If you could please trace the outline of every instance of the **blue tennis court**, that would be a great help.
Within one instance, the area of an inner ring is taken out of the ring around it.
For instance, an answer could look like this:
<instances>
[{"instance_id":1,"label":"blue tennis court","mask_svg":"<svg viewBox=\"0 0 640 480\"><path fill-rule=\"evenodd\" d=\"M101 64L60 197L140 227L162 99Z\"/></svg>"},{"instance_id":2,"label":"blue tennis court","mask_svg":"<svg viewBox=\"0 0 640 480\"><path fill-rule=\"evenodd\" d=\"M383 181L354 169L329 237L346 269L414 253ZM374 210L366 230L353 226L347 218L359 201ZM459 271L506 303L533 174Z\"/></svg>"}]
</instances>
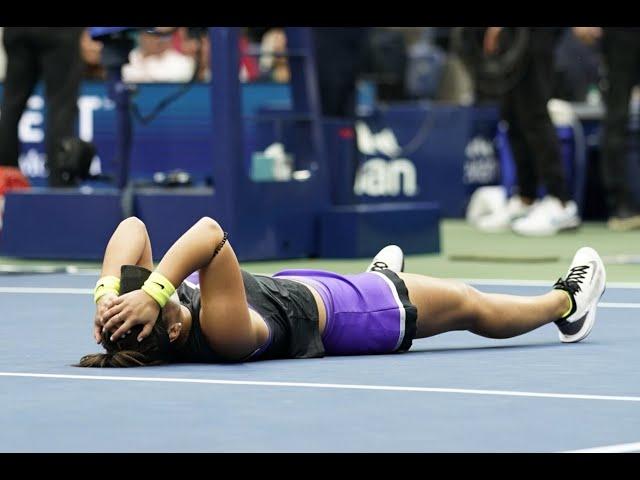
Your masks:
<instances>
[{"instance_id":1,"label":"blue tennis court","mask_svg":"<svg viewBox=\"0 0 640 480\"><path fill-rule=\"evenodd\" d=\"M561 345L553 325L510 340L491 340L459 332L416 341L410 352L396 355L322 358L309 360L281 360L231 365L176 365L135 369L82 369L71 366L83 355L101 350L91 338L93 306L91 294L96 275L0 275L0 299L3 314L0 329L0 399L2 403L0 451L8 452L557 452L594 449L598 451L640 451L640 324L638 320L640 285L611 283L602 300L594 330L584 343ZM476 283L481 290L517 294L536 294L546 289L532 282L515 282L509 287L496 280Z\"/></svg>"}]
</instances>

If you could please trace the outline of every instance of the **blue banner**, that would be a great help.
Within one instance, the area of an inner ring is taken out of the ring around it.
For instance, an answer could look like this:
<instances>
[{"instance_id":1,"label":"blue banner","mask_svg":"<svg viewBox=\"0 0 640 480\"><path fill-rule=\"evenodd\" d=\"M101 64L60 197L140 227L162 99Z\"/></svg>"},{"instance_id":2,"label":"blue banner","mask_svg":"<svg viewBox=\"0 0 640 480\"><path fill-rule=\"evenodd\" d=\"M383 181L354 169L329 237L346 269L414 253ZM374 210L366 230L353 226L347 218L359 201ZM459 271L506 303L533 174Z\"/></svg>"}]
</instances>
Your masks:
<instances>
[{"instance_id":1,"label":"blue banner","mask_svg":"<svg viewBox=\"0 0 640 480\"><path fill-rule=\"evenodd\" d=\"M339 204L436 201L441 204L444 216L462 216L470 193L476 186L500 182L500 173L494 141L497 119L496 109L427 104L371 108L353 128L346 122L329 120L325 121L328 165L333 202ZM188 171L196 183L208 183L212 176L211 113L210 85L196 84L149 123L134 122L130 178L150 180L154 173L178 169ZM316 157L310 148L306 123L290 120L284 111L291 105L289 85L255 83L242 85L243 114L245 118L243 137L244 158L237 160L243 162L247 175L255 181L286 181L297 175L309 175L315 168ZM115 175L116 114L103 82L83 82L78 103L78 137L94 143L98 150L90 171L94 174ZM45 184L44 130L46 106L40 85L31 98L19 124L19 137L22 143L20 168L36 186ZM132 98L142 115L149 114L162 99L184 87L176 84L141 84Z\"/></svg>"},{"instance_id":2,"label":"blue banner","mask_svg":"<svg viewBox=\"0 0 640 480\"><path fill-rule=\"evenodd\" d=\"M458 217L463 215L470 193L479 186L500 183L500 166L494 142L498 117L497 109L491 107L481 108L431 104L427 105L400 105L377 109L370 115L360 118L353 132L345 122L328 124L327 139L333 203L344 205L362 203L439 202L444 216Z\"/></svg>"},{"instance_id":3,"label":"blue banner","mask_svg":"<svg viewBox=\"0 0 640 480\"><path fill-rule=\"evenodd\" d=\"M170 105L147 125L134 121L133 143L131 157L131 179L150 178L155 172L181 169L190 172L196 181L211 177L212 156L210 138L211 122L210 86L206 84L195 84L190 90ZM79 137L96 145L98 153L92 165L92 174L115 174L113 160L115 153L115 112L113 102L108 98L105 84L101 82L83 82L78 103L78 120L77 133ZM44 185L46 176L45 166L44 137L46 107L40 84L30 99L19 124L19 136L22 146L19 162L22 170L30 179L34 185ZM243 101L243 114L249 116L265 105L287 107L290 103L290 93L287 85L277 84L245 84L242 89ZM183 85L167 84L141 84L133 99L142 115L152 111L159 101L180 89ZM4 90L0 84L0 95Z\"/></svg>"}]
</instances>

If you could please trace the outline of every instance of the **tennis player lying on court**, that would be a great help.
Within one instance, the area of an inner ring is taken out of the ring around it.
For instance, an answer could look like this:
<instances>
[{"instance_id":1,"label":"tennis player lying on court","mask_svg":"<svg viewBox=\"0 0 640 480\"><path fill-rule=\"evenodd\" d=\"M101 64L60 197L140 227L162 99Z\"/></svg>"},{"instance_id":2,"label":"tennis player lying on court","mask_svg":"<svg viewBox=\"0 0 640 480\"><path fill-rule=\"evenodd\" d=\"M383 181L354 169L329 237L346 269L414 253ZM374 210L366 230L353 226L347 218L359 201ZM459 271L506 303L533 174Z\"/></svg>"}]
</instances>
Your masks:
<instances>
[{"instance_id":1,"label":"tennis player lying on court","mask_svg":"<svg viewBox=\"0 0 640 480\"><path fill-rule=\"evenodd\" d=\"M123 221L113 234L106 248L101 277L95 288L94 336L107 353L85 355L78 364L84 367L128 367L180 362L235 362L280 358L309 358L331 355L381 354L407 351L414 340L456 330L465 330L490 338L510 338L555 321L562 342L578 342L586 337L594 324L597 304L605 288L605 270L599 255L591 248L579 248L565 277L558 280L549 292L541 296L524 297L483 293L465 284L403 272L404 262L401 250L395 246L384 247L364 273L345 275L313 270L288 270L269 276L253 275L241 270L226 234L218 223L210 218L202 218L174 243L153 272L151 245L145 225L134 216ZM194 272L199 272L199 288L185 279Z\"/></svg>"}]
</instances>

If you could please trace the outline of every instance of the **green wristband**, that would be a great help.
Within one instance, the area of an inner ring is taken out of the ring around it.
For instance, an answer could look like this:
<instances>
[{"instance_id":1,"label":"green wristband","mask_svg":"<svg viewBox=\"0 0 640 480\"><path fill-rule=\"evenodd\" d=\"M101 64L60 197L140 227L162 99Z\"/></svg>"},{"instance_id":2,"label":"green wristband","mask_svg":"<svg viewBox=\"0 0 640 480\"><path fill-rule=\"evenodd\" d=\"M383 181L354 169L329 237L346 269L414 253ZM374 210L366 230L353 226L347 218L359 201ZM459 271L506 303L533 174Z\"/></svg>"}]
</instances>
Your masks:
<instances>
[{"instance_id":1,"label":"green wristband","mask_svg":"<svg viewBox=\"0 0 640 480\"><path fill-rule=\"evenodd\" d=\"M161 308L163 308L175 291L175 288L168 279L158 272L157 271L152 273L144 283L141 289L154 299L158 303Z\"/></svg>"},{"instance_id":2,"label":"green wristband","mask_svg":"<svg viewBox=\"0 0 640 480\"><path fill-rule=\"evenodd\" d=\"M94 302L97 303L101 297L108 293L114 293L117 297L120 292L120 278L113 276L106 276L99 279L96 284L94 291Z\"/></svg>"}]
</instances>

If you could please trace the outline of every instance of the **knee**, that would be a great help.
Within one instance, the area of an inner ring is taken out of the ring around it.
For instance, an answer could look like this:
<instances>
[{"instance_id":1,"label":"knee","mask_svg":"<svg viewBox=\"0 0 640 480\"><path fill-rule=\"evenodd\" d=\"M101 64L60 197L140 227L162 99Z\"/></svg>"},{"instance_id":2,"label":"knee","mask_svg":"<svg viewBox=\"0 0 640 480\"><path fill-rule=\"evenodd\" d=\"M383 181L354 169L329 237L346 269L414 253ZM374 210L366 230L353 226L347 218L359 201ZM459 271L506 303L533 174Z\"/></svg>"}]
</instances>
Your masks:
<instances>
[{"instance_id":1,"label":"knee","mask_svg":"<svg viewBox=\"0 0 640 480\"><path fill-rule=\"evenodd\" d=\"M488 315L485 301L483 301L483 294L472 286L465 284L462 287L463 308L464 316L467 322L467 330L472 330L476 324Z\"/></svg>"}]
</instances>

